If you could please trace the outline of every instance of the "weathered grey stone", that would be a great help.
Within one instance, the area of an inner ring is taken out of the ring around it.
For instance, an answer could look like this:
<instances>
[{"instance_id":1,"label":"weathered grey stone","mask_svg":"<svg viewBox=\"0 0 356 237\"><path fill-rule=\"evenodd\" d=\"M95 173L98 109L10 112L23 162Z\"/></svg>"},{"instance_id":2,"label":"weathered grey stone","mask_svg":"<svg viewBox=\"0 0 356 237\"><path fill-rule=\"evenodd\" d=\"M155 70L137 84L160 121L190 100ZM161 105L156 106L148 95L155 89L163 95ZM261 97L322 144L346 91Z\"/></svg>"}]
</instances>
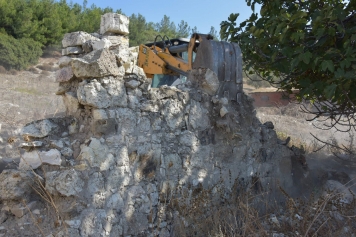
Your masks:
<instances>
[{"instance_id":1,"label":"weathered grey stone","mask_svg":"<svg viewBox=\"0 0 356 237\"><path fill-rule=\"evenodd\" d=\"M128 134L133 133L137 125L137 121L135 113L130 109L126 108L118 108L116 117L118 122L118 130L122 132L124 134Z\"/></svg>"},{"instance_id":2,"label":"weathered grey stone","mask_svg":"<svg viewBox=\"0 0 356 237\"><path fill-rule=\"evenodd\" d=\"M0 200L17 200L25 198L29 194L34 191L32 187L35 187L35 182L40 181L39 177L35 176L35 174L31 171L24 171L8 169L9 170L3 170L0 175Z\"/></svg>"},{"instance_id":3,"label":"weathered grey stone","mask_svg":"<svg viewBox=\"0 0 356 237\"><path fill-rule=\"evenodd\" d=\"M64 67L56 71L56 82L63 82L68 81L72 79L74 75L71 67L69 66L65 67Z\"/></svg>"},{"instance_id":4,"label":"weathered grey stone","mask_svg":"<svg viewBox=\"0 0 356 237\"><path fill-rule=\"evenodd\" d=\"M335 180L328 180L325 184L323 188L324 190L323 195L327 197L328 194L336 197L337 201L338 199L340 203L346 204L350 204L353 202L354 198L354 196L349 190L346 186Z\"/></svg>"},{"instance_id":5,"label":"weathered grey stone","mask_svg":"<svg viewBox=\"0 0 356 237\"><path fill-rule=\"evenodd\" d=\"M76 94L72 92L67 92L63 94L63 102L65 106L66 110L66 114L69 115L75 115L79 108L79 102Z\"/></svg>"},{"instance_id":6,"label":"weathered grey stone","mask_svg":"<svg viewBox=\"0 0 356 237\"><path fill-rule=\"evenodd\" d=\"M268 121L263 124L263 125L270 129L274 129L274 125L273 122L269 121Z\"/></svg>"},{"instance_id":7,"label":"weathered grey stone","mask_svg":"<svg viewBox=\"0 0 356 237\"><path fill-rule=\"evenodd\" d=\"M229 112L227 108L224 106L222 106L220 110L220 116L223 117Z\"/></svg>"},{"instance_id":8,"label":"weathered grey stone","mask_svg":"<svg viewBox=\"0 0 356 237\"><path fill-rule=\"evenodd\" d=\"M142 133L149 132L151 127L150 119L147 117L142 117L138 122L138 128L141 134Z\"/></svg>"},{"instance_id":9,"label":"weathered grey stone","mask_svg":"<svg viewBox=\"0 0 356 237\"><path fill-rule=\"evenodd\" d=\"M106 39L110 41L113 47L121 46L120 50L124 50L129 47L129 40L127 36L109 35L105 35L101 38L104 39Z\"/></svg>"},{"instance_id":10,"label":"weathered grey stone","mask_svg":"<svg viewBox=\"0 0 356 237\"><path fill-rule=\"evenodd\" d=\"M31 123L22 128L21 133L21 135L24 135L32 137L40 138L48 136L51 132L55 130L58 126L47 119L43 119L45 120L39 120Z\"/></svg>"},{"instance_id":11,"label":"weathered grey stone","mask_svg":"<svg viewBox=\"0 0 356 237\"><path fill-rule=\"evenodd\" d=\"M50 143L51 147L58 149L60 149L64 148L64 144L62 140L51 140Z\"/></svg>"},{"instance_id":12,"label":"weathered grey stone","mask_svg":"<svg viewBox=\"0 0 356 237\"><path fill-rule=\"evenodd\" d=\"M101 16L100 34L104 34L108 32L117 33L124 35L127 35L129 32L129 18L123 15L115 13L107 13Z\"/></svg>"},{"instance_id":13,"label":"weathered grey stone","mask_svg":"<svg viewBox=\"0 0 356 237\"><path fill-rule=\"evenodd\" d=\"M128 217L130 216L127 217L128 226L127 234L130 235L137 236L141 233L148 229L148 225L147 214L139 213L134 212L132 216Z\"/></svg>"},{"instance_id":14,"label":"weathered grey stone","mask_svg":"<svg viewBox=\"0 0 356 237\"><path fill-rule=\"evenodd\" d=\"M146 75L143 69L135 64L134 64L132 68L133 69L128 72L126 71L128 73L134 74L138 76L138 79L142 80L140 81L145 81L147 79L148 80L152 80L147 78L146 77ZM151 84L150 81L149 84Z\"/></svg>"},{"instance_id":15,"label":"weathered grey stone","mask_svg":"<svg viewBox=\"0 0 356 237\"><path fill-rule=\"evenodd\" d=\"M165 237L170 237L171 235L168 229L166 228L164 228L160 230L160 232L159 236L162 237L160 236ZM164 223L166 223L165 221Z\"/></svg>"},{"instance_id":16,"label":"weathered grey stone","mask_svg":"<svg viewBox=\"0 0 356 237\"><path fill-rule=\"evenodd\" d=\"M77 219L72 219L74 220L65 220L65 223L71 228L79 229L77 228L79 228L81 224L81 220Z\"/></svg>"},{"instance_id":17,"label":"weathered grey stone","mask_svg":"<svg viewBox=\"0 0 356 237\"><path fill-rule=\"evenodd\" d=\"M67 157L71 157L73 154L73 150L71 148L67 147L64 148L60 150L62 151L60 151L63 156Z\"/></svg>"},{"instance_id":18,"label":"weathered grey stone","mask_svg":"<svg viewBox=\"0 0 356 237\"><path fill-rule=\"evenodd\" d=\"M140 104L140 108L142 111L151 112L159 112L160 110L160 108L158 104L153 101L144 101L144 102Z\"/></svg>"},{"instance_id":19,"label":"weathered grey stone","mask_svg":"<svg viewBox=\"0 0 356 237\"><path fill-rule=\"evenodd\" d=\"M63 82L65 83L59 83L59 86L56 92L54 93L57 95L63 95L63 94L71 89L71 83L67 82Z\"/></svg>"},{"instance_id":20,"label":"weathered grey stone","mask_svg":"<svg viewBox=\"0 0 356 237\"><path fill-rule=\"evenodd\" d=\"M82 48L80 47L69 47L62 49L62 54L63 56L68 55L75 55L80 54L84 52Z\"/></svg>"},{"instance_id":21,"label":"weathered grey stone","mask_svg":"<svg viewBox=\"0 0 356 237\"><path fill-rule=\"evenodd\" d=\"M93 109L92 111L92 115L94 120L104 120L109 118L106 110L102 109Z\"/></svg>"},{"instance_id":22,"label":"weathered grey stone","mask_svg":"<svg viewBox=\"0 0 356 237\"><path fill-rule=\"evenodd\" d=\"M106 208L111 209L121 210L124 209L125 206L124 201L120 194L118 193L114 193L108 198L106 204Z\"/></svg>"},{"instance_id":23,"label":"weathered grey stone","mask_svg":"<svg viewBox=\"0 0 356 237\"><path fill-rule=\"evenodd\" d=\"M129 164L129 157L128 150L126 146L121 146L117 148L115 154L116 152L116 165L119 166L128 166Z\"/></svg>"},{"instance_id":24,"label":"weathered grey stone","mask_svg":"<svg viewBox=\"0 0 356 237\"><path fill-rule=\"evenodd\" d=\"M79 230L76 228L64 228L64 230L59 231L55 236L51 234L45 237L79 237L80 235Z\"/></svg>"},{"instance_id":25,"label":"weathered grey stone","mask_svg":"<svg viewBox=\"0 0 356 237\"><path fill-rule=\"evenodd\" d=\"M75 117L71 122L69 126L68 127L68 133L70 134L74 134L78 133L79 129L78 121Z\"/></svg>"},{"instance_id":26,"label":"weathered grey stone","mask_svg":"<svg viewBox=\"0 0 356 237\"><path fill-rule=\"evenodd\" d=\"M43 146L43 142L41 141L33 141L31 142L21 143L19 147L23 148L28 147L26 148L33 147L39 147Z\"/></svg>"},{"instance_id":27,"label":"weathered grey stone","mask_svg":"<svg viewBox=\"0 0 356 237\"><path fill-rule=\"evenodd\" d=\"M92 44L93 50L108 49L112 46L111 40L110 42L108 39L104 38L98 41L94 41Z\"/></svg>"},{"instance_id":28,"label":"weathered grey stone","mask_svg":"<svg viewBox=\"0 0 356 237\"><path fill-rule=\"evenodd\" d=\"M176 100L165 100L161 102L163 102L164 106L163 110L161 112L165 119L168 126L171 130L173 130L177 129L182 126L183 118L183 106L180 101Z\"/></svg>"},{"instance_id":29,"label":"weathered grey stone","mask_svg":"<svg viewBox=\"0 0 356 237\"><path fill-rule=\"evenodd\" d=\"M136 110L140 107L140 103L137 97L133 95L129 94L128 95L127 97L128 101L128 108L135 110Z\"/></svg>"},{"instance_id":30,"label":"weathered grey stone","mask_svg":"<svg viewBox=\"0 0 356 237\"><path fill-rule=\"evenodd\" d=\"M86 41L82 46L82 48L85 53L89 53L93 51L93 43L96 41L88 40L90 41Z\"/></svg>"},{"instance_id":31,"label":"weathered grey stone","mask_svg":"<svg viewBox=\"0 0 356 237\"><path fill-rule=\"evenodd\" d=\"M17 207L12 207L10 211L12 211L10 212L18 218L22 218L20 217L24 216L27 211L27 208L25 207L15 206Z\"/></svg>"},{"instance_id":32,"label":"weathered grey stone","mask_svg":"<svg viewBox=\"0 0 356 237\"><path fill-rule=\"evenodd\" d=\"M64 170L49 172L46 173L46 182L45 186L47 191L48 191L52 194L60 193L60 194L68 197L69 196L78 196L82 191L84 186L84 182L80 177L78 173L73 169L69 169L71 170Z\"/></svg>"},{"instance_id":33,"label":"weathered grey stone","mask_svg":"<svg viewBox=\"0 0 356 237\"><path fill-rule=\"evenodd\" d=\"M23 204L15 204L15 205L10 207L10 212L16 216L18 218L20 218L26 214L30 210L35 206L36 202L34 202L36 201L28 203L25 207Z\"/></svg>"},{"instance_id":34,"label":"weathered grey stone","mask_svg":"<svg viewBox=\"0 0 356 237\"><path fill-rule=\"evenodd\" d=\"M103 227L103 223L105 223L106 213L104 209L87 209L82 212L82 217L80 229L80 236L84 237L105 236L106 236L105 231Z\"/></svg>"},{"instance_id":35,"label":"weathered grey stone","mask_svg":"<svg viewBox=\"0 0 356 237\"><path fill-rule=\"evenodd\" d=\"M182 146L195 147L197 147L199 142L194 133L186 130L187 131L182 132L182 134L180 136L179 141Z\"/></svg>"},{"instance_id":36,"label":"weathered grey stone","mask_svg":"<svg viewBox=\"0 0 356 237\"><path fill-rule=\"evenodd\" d=\"M99 40L99 39L87 33L82 31L80 31L76 32L66 33L62 41L62 46L65 48L71 46L80 46L84 43L89 40L94 40L92 41Z\"/></svg>"},{"instance_id":37,"label":"weathered grey stone","mask_svg":"<svg viewBox=\"0 0 356 237\"><path fill-rule=\"evenodd\" d=\"M180 158L178 154L167 154L164 156L162 156L161 166L166 169L166 175L178 175L181 171L183 167L182 163L182 159Z\"/></svg>"},{"instance_id":38,"label":"weathered grey stone","mask_svg":"<svg viewBox=\"0 0 356 237\"><path fill-rule=\"evenodd\" d=\"M61 159L61 153L56 149L52 149L48 151L40 151L42 152L37 151L25 152L21 158L20 161L19 165L19 169L26 170L31 169L35 169L39 167L44 163L52 165L61 165L62 160Z\"/></svg>"},{"instance_id":39,"label":"weathered grey stone","mask_svg":"<svg viewBox=\"0 0 356 237\"><path fill-rule=\"evenodd\" d=\"M203 107L202 108L201 104L193 100L190 106L189 115L189 120L188 118L189 124L193 129L200 130L204 130L210 127L209 115L207 110Z\"/></svg>"},{"instance_id":40,"label":"weathered grey stone","mask_svg":"<svg viewBox=\"0 0 356 237\"><path fill-rule=\"evenodd\" d=\"M109 153L108 148L106 145L102 144L99 140L95 138L91 138L90 143L87 147L87 145L81 145L81 151L77 159L80 160L88 162L88 164L92 167L99 167L101 171L102 170L107 170L114 164L115 160L113 154Z\"/></svg>"},{"instance_id":41,"label":"weathered grey stone","mask_svg":"<svg viewBox=\"0 0 356 237\"><path fill-rule=\"evenodd\" d=\"M93 51L81 58L73 58L71 64L74 75L79 78L92 78L110 76L118 76L122 77L124 74L124 68L119 68L116 61L116 57L114 53L113 53L108 49L97 50Z\"/></svg>"},{"instance_id":42,"label":"weathered grey stone","mask_svg":"<svg viewBox=\"0 0 356 237\"><path fill-rule=\"evenodd\" d=\"M139 81L135 80L132 80L128 82L125 82L125 86L129 88L134 89L138 87L141 83Z\"/></svg>"},{"instance_id":43,"label":"weathered grey stone","mask_svg":"<svg viewBox=\"0 0 356 237\"><path fill-rule=\"evenodd\" d=\"M85 105L89 105L98 108L106 108L116 106L123 107L127 107L127 96L125 87L123 81L119 79L112 77L101 79L101 83L95 79L89 82L85 81L80 83L77 91L77 95L80 103Z\"/></svg>"},{"instance_id":44,"label":"weathered grey stone","mask_svg":"<svg viewBox=\"0 0 356 237\"><path fill-rule=\"evenodd\" d=\"M208 69L207 69L205 73L204 79L201 83L201 89L205 92L210 95L215 95L215 94L219 87L219 80L216 74L212 70Z\"/></svg>"},{"instance_id":45,"label":"weathered grey stone","mask_svg":"<svg viewBox=\"0 0 356 237\"><path fill-rule=\"evenodd\" d=\"M59 68L61 68L69 66L72 59L73 58L66 56L62 56L64 57L61 57L58 61Z\"/></svg>"}]
</instances>

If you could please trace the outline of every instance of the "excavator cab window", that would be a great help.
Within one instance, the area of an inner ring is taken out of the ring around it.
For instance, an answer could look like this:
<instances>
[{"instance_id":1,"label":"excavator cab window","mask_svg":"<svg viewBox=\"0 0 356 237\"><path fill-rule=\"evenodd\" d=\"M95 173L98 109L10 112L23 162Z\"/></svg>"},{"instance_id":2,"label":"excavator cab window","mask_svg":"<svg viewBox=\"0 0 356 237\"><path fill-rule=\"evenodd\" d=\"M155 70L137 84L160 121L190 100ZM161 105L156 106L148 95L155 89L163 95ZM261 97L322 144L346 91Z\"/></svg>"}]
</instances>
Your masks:
<instances>
[{"instance_id":1,"label":"excavator cab window","mask_svg":"<svg viewBox=\"0 0 356 237\"><path fill-rule=\"evenodd\" d=\"M179 84L185 83L187 79L187 77L182 75L178 76L171 75L155 74L152 81L151 87L154 88L159 88L159 87L164 85L171 86L175 86ZM179 55L183 60L187 62L188 60L188 52L186 51L179 53ZM196 54L197 53L193 52L193 62L194 62Z\"/></svg>"},{"instance_id":2,"label":"excavator cab window","mask_svg":"<svg viewBox=\"0 0 356 237\"><path fill-rule=\"evenodd\" d=\"M152 81L151 87L154 88L158 88L164 85L171 86L175 86L186 82L186 77L181 75L180 76L170 75L159 74L155 74Z\"/></svg>"}]
</instances>

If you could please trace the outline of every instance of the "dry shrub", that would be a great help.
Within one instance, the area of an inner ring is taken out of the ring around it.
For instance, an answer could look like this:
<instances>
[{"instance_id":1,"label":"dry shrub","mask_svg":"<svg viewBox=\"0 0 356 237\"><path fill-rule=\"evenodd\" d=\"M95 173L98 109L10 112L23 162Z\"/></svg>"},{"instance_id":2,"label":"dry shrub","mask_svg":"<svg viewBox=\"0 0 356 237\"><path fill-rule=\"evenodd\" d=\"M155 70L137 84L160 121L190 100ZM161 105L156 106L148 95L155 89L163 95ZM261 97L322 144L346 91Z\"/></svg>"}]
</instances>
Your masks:
<instances>
[{"instance_id":1,"label":"dry shrub","mask_svg":"<svg viewBox=\"0 0 356 237\"><path fill-rule=\"evenodd\" d=\"M18 71L14 69L10 69L9 73L12 75L17 75L18 73Z\"/></svg>"},{"instance_id":2,"label":"dry shrub","mask_svg":"<svg viewBox=\"0 0 356 237\"><path fill-rule=\"evenodd\" d=\"M39 65L36 67L44 71L56 71L57 69L58 68L54 67L48 63L44 63L43 65Z\"/></svg>"},{"instance_id":3,"label":"dry shrub","mask_svg":"<svg viewBox=\"0 0 356 237\"><path fill-rule=\"evenodd\" d=\"M53 51L52 54L52 56L57 58L62 57L62 53L58 51Z\"/></svg>"},{"instance_id":4,"label":"dry shrub","mask_svg":"<svg viewBox=\"0 0 356 237\"><path fill-rule=\"evenodd\" d=\"M51 73L47 71L43 71L42 70L41 75L45 76L49 76L50 74Z\"/></svg>"},{"instance_id":5,"label":"dry shrub","mask_svg":"<svg viewBox=\"0 0 356 237\"><path fill-rule=\"evenodd\" d=\"M37 69L35 67L31 67L27 70L35 74L38 74L39 73Z\"/></svg>"},{"instance_id":6,"label":"dry shrub","mask_svg":"<svg viewBox=\"0 0 356 237\"><path fill-rule=\"evenodd\" d=\"M4 67L0 65L0 74L6 74L7 72L7 71Z\"/></svg>"},{"instance_id":7,"label":"dry shrub","mask_svg":"<svg viewBox=\"0 0 356 237\"><path fill-rule=\"evenodd\" d=\"M176 214L173 222L174 233L181 237L190 236L212 236L216 237L251 236L351 236L356 225L356 211L355 207L356 203L355 198L351 204L345 204L340 201L340 193L329 192L319 197L312 195L307 199L293 199L280 187L280 192L276 194L280 196L277 200L271 193L258 191L255 187L257 185L241 185L240 181L239 183L235 183L233 190L227 190L222 186L190 192L181 188L177 188L177 191L161 205L166 205L166 210L176 210ZM345 185L348 189L351 183Z\"/></svg>"}]
</instances>

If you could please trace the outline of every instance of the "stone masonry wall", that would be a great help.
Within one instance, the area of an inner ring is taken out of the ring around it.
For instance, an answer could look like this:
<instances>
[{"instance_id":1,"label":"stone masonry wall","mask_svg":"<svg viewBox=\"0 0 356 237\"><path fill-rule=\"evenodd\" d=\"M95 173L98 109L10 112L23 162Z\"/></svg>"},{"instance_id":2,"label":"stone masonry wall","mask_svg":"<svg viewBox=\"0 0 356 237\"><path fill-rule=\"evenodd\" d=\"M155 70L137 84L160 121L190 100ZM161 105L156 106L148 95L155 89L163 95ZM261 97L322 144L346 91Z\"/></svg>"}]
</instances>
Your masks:
<instances>
[{"instance_id":1,"label":"stone masonry wall","mask_svg":"<svg viewBox=\"0 0 356 237\"><path fill-rule=\"evenodd\" d=\"M247 187L258 179L258 189L265 191L275 187L277 182L286 189L292 186L290 152L288 148L277 143L277 137L271 123L261 124L256 117L251 100L244 94L237 103L215 96L217 78L207 68L192 71L187 83L172 87L150 88L151 81L136 64L138 48L128 48L128 17L110 13L103 16L99 35L77 32L66 34L63 40L63 57L59 60L60 70L56 73L59 84L58 95L63 97L66 107L67 117L35 121L23 128L22 133L26 141L22 144L23 150L18 170L5 170L0 175L1 188L0 193L0 236L96 236L175 236L175 222L180 218L178 210L168 210L166 202L178 193L172 191L178 189L192 195L202 189L216 189L221 186L227 191L232 190L234 183L244 181ZM194 83L202 79L205 83Z\"/></svg>"}]
</instances>

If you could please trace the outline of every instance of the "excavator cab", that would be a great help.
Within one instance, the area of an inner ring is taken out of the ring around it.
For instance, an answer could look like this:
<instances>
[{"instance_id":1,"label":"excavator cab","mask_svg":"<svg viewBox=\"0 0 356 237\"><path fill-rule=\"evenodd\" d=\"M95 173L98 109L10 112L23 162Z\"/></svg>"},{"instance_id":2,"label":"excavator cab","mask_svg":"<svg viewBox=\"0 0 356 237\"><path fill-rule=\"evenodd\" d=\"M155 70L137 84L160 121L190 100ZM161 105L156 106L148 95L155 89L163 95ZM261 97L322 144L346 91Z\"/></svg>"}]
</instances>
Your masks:
<instances>
[{"instance_id":1,"label":"excavator cab","mask_svg":"<svg viewBox=\"0 0 356 237\"><path fill-rule=\"evenodd\" d=\"M185 71L179 71L169 68L169 64L164 66L166 70L163 70L162 65L153 61L151 64L144 68L146 73L147 77L152 77L152 81L151 88L157 88L164 85L173 86L180 84L185 82L187 78ZM156 52L160 51L164 51L164 49L168 48L169 52L174 58L174 60L183 60L187 65L188 61L188 45L190 40L187 38L183 38L169 39L165 35L163 38L167 38L166 40L152 42L144 45ZM195 57L195 52L193 52L193 61ZM158 72L153 74L147 73L148 72ZM158 36L157 35L156 40ZM142 49L145 50L145 48Z\"/></svg>"},{"instance_id":2,"label":"excavator cab","mask_svg":"<svg viewBox=\"0 0 356 237\"><path fill-rule=\"evenodd\" d=\"M154 42L144 45L140 45L138 59L138 66L142 67L147 77L153 79L152 87L158 87L162 85L174 85L178 80L185 81L190 70L201 68L207 68L213 71L217 76L220 82L219 88L217 92L218 97L225 97L231 100L237 101L239 96L242 92L242 58L241 51L238 45L234 43L223 42L214 41L211 35L207 35L194 33L190 39L183 38L175 39L170 39L166 37L157 36ZM158 37L162 40L157 41Z\"/></svg>"}]
</instances>

